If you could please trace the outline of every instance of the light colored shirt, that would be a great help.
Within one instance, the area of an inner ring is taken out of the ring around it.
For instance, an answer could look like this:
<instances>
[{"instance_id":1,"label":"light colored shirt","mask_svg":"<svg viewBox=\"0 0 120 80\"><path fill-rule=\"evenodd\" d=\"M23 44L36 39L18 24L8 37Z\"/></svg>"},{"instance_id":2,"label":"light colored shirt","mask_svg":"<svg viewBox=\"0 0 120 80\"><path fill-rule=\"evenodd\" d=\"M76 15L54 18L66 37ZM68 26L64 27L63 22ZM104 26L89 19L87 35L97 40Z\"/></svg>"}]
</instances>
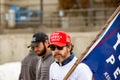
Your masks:
<instances>
[{"instance_id":1,"label":"light colored shirt","mask_svg":"<svg viewBox=\"0 0 120 80\"><path fill-rule=\"evenodd\" d=\"M55 62L51 64L49 73L50 77L50 79L48 80L63 80L66 75L71 68L73 66L77 59L75 56L70 62L62 66ZM93 75L90 69L86 64L82 63L80 63L69 77L68 80L92 80L92 77Z\"/></svg>"}]
</instances>

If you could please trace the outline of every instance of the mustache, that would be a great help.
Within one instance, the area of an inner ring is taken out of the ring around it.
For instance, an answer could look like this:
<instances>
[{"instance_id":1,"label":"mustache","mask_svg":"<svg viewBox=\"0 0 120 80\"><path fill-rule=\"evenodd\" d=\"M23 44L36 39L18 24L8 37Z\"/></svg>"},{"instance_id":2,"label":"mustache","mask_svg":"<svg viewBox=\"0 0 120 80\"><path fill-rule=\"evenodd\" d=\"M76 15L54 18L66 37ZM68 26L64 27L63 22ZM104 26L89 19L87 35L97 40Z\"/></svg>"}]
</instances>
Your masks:
<instances>
[{"instance_id":1,"label":"mustache","mask_svg":"<svg viewBox=\"0 0 120 80\"><path fill-rule=\"evenodd\" d=\"M57 52L53 54L55 55L54 56L62 55L61 54Z\"/></svg>"}]
</instances>

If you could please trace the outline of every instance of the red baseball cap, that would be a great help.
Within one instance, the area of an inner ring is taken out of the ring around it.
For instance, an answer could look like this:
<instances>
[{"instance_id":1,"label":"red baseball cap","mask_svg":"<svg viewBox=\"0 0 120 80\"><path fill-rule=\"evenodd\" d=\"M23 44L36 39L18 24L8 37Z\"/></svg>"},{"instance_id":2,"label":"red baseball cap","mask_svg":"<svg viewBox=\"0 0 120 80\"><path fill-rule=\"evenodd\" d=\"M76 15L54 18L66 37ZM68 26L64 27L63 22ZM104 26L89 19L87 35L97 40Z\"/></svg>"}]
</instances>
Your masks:
<instances>
[{"instance_id":1,"label":"red baseball cap","mask_svg":"<svg viewBox=\"0 0 120 80\"><path fill-rule=\"evenodd\" d=\"M54 45L59 46L61 47L66 45L67 44L71 44L71 37L65 32L61 31L57 31L55 32L50 35L50 45Z\"/></svg>"}]
</instances>

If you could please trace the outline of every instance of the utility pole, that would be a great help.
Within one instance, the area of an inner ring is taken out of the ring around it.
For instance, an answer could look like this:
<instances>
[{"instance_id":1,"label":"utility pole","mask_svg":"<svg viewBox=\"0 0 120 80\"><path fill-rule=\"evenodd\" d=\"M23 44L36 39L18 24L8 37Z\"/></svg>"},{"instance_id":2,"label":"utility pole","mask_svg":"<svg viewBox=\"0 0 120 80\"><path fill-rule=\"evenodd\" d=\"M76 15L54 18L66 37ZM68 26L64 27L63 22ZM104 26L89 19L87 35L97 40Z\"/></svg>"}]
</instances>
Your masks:
<instances>
[{"instance_id":1,"label":"utility pole","mask_svg":"<svg viewBox=\"0 0 120 80\"><path fill-rule=\"evenodd\" d=\"M90 24L90 26L92 26L92 27L95 26L95 21L94 21L94 4L93 4L93 0L89 0L90 7L91 11L90 10L88 14L89 14L90 19L89 19L89 24ZM92 23L91 22L92 22ZM91 24L90 23L91 23Z\"/></svg>"},{"instance_id":2,"label":"utility pole","mask_svg":"<svg viewBox=\"0 0 120 80\"><path fill-rule=\"evenodd\" d=\"M5 0L0 0L0 33L4 32L3 31L4 26L5 28L5 20L4 16L5 10Z\"/></svg>"},{"instance_id":3,"label":"utility pole","mask_svg":"<svg viewBox=\"0 0 120 80\"><path fill-rule=\"evenodd\" d=\"M43 25L43 0L40 0L40 12L41 10L40 19L40 27L44 26Z\"/></svg>"}]
</instances>

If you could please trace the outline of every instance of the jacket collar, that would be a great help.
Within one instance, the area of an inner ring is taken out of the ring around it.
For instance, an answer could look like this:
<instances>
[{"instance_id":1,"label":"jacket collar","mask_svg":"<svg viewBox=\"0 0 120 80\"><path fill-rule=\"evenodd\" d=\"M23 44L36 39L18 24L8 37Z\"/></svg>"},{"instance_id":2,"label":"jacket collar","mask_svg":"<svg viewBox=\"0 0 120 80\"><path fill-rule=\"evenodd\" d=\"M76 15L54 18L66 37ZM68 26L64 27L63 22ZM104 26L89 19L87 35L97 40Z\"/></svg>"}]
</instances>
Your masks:
<instances>
[{"instance_id":1,"label":"jacket collar","mask_svg":"<svg viewBox=\"0 0 120 80\"><path fill-rule=\"evenodd\" d=\"M60 62L55 62L58 64L62 66L63 66L70 62L74 57L74 53L72 52L70 57L65 60L60 64L58 63Z\"/></svg>"}]
</instances>

